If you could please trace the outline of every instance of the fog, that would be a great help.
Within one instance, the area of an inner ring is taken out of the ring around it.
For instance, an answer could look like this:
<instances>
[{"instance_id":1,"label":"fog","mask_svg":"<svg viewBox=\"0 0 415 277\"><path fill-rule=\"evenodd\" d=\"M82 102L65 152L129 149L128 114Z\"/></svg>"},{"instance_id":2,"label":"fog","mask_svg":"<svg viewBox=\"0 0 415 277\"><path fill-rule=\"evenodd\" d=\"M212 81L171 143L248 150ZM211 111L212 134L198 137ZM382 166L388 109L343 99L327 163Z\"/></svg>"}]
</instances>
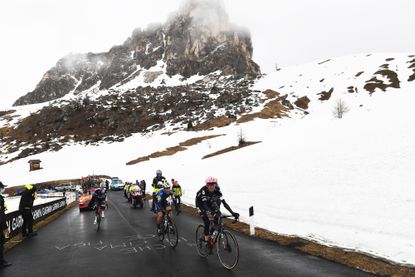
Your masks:
<instances>
[{"instance_id":1,"label":"fog","mask_svg":"<svg viewBox=\"0 0 415 277\"><path fill-rule=\"evenodd\" d=\"M201 0L197 1L161 0L144 1L128 0L62 0L58 1L46 0L0 1L0 35L2 39L0 46L0 77L0 110L8 107L19 97L33 90L45 72L55 65L59 59L71 53L106 52L113 46L121 44L132 34L133 29L140 28L145 29L150 23L163 23L178 10L186 10L197 2L197 8L192 10L192 14L197 24L208 24L213 30L220 31L237 25L250 31L254 49L253 60L260 65L262 72L273 71L276 62L280 67L322 60L333 57L361 53L388 52L415 52L415 37L410 34L413 25L412 14L415 9L415 1L407 0L337 0L293 0L287 1L251 0Z\"/></svg>"}]
</instances>

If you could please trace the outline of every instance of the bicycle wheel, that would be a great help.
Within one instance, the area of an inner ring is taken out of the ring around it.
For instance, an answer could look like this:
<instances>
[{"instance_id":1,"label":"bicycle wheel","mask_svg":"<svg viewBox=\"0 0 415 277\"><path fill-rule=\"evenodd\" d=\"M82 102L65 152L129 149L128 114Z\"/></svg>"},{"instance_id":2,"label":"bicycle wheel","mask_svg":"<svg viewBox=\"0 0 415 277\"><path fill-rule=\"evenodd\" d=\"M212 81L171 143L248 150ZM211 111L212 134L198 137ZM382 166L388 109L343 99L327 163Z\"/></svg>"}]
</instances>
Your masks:
<instances>
[{"instance_id":1,"label":"bicycle wheel","mask_svg":"<svg viewBox=\"0 0 415 277\"><path fill-rule=\"evenodd\" d=\"M171 247L174 248L177 246L179 238L177 228L175 224L172 220L170 220L167 225L166 234L167 232L167 238Z\"/></svg>"},{"instance_id":2,"label":"bicycle wheel","mask_svg":"<svg viewBox=\"0 0 415 277\"><path fill-rule=\"evenodd\" d=\"M165 221L167 220L165 218L164 215L160 226L160 233L158 233L158 237L160 241L163 241L165 236L166 230L165 226L167 225Z\"/></svg>"},{"instance_id":3,"label":"bicycle wheel","mask_svg":"<svg viewBox=\"0 0 415 277\"><path fill-rule=\"evenodd\" d=\"M196 248L198 253L201 257L206 258L209 254L207 247L206 249L206 245L204 245L202 241L204 237L204 225L200 224L199 224L196 230L196 239L195 237Z\"/></svg>"},{"instance_id":4,"label":"bicycle wheel","mask_svg":"<svg viewBox=\"0 0 415 277\"><path fill-rule=\"evenodd\" d=\"M234 268L237 264L239 260L239 249L237 241L234 235L230 232L226 230L223 230L219 235L217 239L217 254L220 261L223 266L229 270Z\"/></svg>"},{"instance_id":5,"label":"bicycle wheel","mask_svg":"<svg viewBox=\"0 0 415 277\"><path fill-rule=\"evenodd\" d=\"M164 226L161 226L161 230L160 233L157 234L160 241L163 241L164 239L165 231L163 227Z\"/></svg>"},{"instance_id":6,"label":"bicycle wheel","mask_svg":"<svg viewBox=\"0 0 415 277\"><path fill-rule=\"evenodd\" d=\"M100 229L101 217L101 215L99 212L97 215L97 233Z\"/></svg>"}]
</instances>

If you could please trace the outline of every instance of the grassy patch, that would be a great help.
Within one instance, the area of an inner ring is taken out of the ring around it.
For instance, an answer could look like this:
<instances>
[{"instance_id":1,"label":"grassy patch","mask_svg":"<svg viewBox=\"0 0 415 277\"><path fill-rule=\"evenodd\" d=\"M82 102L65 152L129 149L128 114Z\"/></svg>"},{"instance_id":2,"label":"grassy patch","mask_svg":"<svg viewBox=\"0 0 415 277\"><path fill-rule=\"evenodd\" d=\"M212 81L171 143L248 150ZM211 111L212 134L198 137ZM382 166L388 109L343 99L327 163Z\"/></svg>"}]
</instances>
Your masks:
<instances>
[{"instance_id":1,"label":"grassy patch","mask_svg":"<svg viewBox=\"0 0 415 277\"><path fill-rule=\"evenodd\" d=\"M206 121L194 127L193 129L197 131L207 130L214 127L222 127L230 125L231 123L235 121L235 119L234 118L222 117L217 117L219 118L214 118Z\"/></svg>"},{"instance_id":2,"label":"grassy patch","mask_svg":"<svg viewBox=\"0 0 415 277\"><path fill-rule=\"evenodd\" d=\"M316 94L319 95L320 95L320 96L319 100L321 101L325 101L330 99L332 92L333 94L334 88L332 87L329 91L325 92L327 91L324 91L320 93Z\"/></svg>"},{"instance_id":3,"label":"grassy patch","mask_svg":"<svg viewBox=\"0 0 415 277\"><path fill-rule=\"evenodd\" d=\"M252 120L256 118L267 119L272 118L276 118L274 117L280 118L288 116L289 108L281 104L280 102L283 98L279 99L276 99L269 102L268 102L260 112L250 114L246 114L240 117L237 121L237 123L244 123Z\"/></svg>"},{"instance_id":4,"label":"grassy patch","mask_svg":"<svg viewBox=\"0 0 415 277\"><path fill-rule=\"evenodd\" d=\"M378 88L385 92L388 87L396 88L400 88L400 81L399 81L397 73L391 70L386 69L382 69L374 73L376 75L380 75L389 79L390 83L391 84L386 84L381 80L380 80L376 78L378 77L374 76L369 80L365 82L367 83L364 85L364 89L368 91L370 95L374 92L376 88Z\"/></svg>"},{"instance_id":5,"label":"grassy patch","mask_svg":"<svg viewBox=\"0 0 415 277\"><path fill-rule=\"evenodd\" d=\"M205 140L217 137L223 135L212 135L210 136L198 137L190 139L180 143L179 142L179 146L169 147L162 151L158 151L146 156L140 157L134 160L127 162L127 165L132 165L141 162L149 160L151 158L156 158L164 156L168 156L173 155L178 152L187 150L187 147L194 145L204 140Z\"/></svg>"},{"instance_id":6,"label":"grassy patch","mask_svg":"<svg viewBox=\"0 0 415 277\"><path fill-rule=\"evenodd\" d=\"M242 143L237 146L232 146L215 152L204 156L201 158L204 159L208 158L222 154L239 149L244 147L258 143L260 142L245 142L243 143Z\"/></svg>"}]
</instances>

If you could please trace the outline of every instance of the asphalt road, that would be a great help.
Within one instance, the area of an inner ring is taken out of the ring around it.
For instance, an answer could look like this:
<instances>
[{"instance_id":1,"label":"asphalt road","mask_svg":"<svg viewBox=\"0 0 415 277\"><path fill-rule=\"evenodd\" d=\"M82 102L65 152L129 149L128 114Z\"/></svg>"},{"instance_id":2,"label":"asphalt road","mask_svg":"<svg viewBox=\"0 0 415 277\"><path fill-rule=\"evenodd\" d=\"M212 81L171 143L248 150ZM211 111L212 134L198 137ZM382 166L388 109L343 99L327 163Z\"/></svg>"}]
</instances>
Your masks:
<instances>
[{"instance_id":1,"label":"asphalt road","mask_svg":"<svg viewBox=\"0 0 415 277\"><path fill-rule=\"evenodd\" d=\"M280 246L275 243L246 236L233 231L237 238L240 249L240 259L237 267L230 271L222 267L215 253L206 259L199 257L194 244L195 228L202 220L185 212L174 218L179 231L180 241L177 247L173 250L166 242L164 246L155 236L155 215L149 211L148 202L143 209L134 209L128 205L121 192L109 192L110 206L106 213L99 232L93 224L93 212L88 211L80 213L77 207L68 211L59 218L38 231L38 236L25 240L17 246L6 253L6 257L13 265L0 271L0 276L78 276L179 276L215 277L220 276L320 276L374 276L323 259L301 253L289 248Z\"/></svg>"}]
</instances>

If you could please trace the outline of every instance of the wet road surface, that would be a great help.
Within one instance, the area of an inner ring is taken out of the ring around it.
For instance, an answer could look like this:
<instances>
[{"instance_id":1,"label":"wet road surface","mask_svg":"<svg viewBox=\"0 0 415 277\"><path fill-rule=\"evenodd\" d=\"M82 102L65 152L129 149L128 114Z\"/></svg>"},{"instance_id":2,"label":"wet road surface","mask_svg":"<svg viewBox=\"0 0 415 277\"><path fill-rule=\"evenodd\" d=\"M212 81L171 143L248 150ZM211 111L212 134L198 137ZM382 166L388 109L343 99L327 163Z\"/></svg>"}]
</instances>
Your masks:
<instances>
[{"instance_id":1,"label":"wet road surface","mask_svg":"<svg viewBox=\"0 0 415 277\"><path fill-rule=\"evenodd\" d=\"M93 223L94 215L92 211L80 212L76 206L54 221L38 231L38 236L26 240L6 253L6 257L13 265L0 271L0 276L78 276L179 276L215 277L220 276L262 276L374 276L320 258L301 253L289 248L280 246L275 243L246 236L234 231L238 241L240 250L240 259L238 265L230 271L222 267L215 253L206 259L199 257L194 244L195 230L201 220L194 216L184 213L174 218L179 231L180 242L174 250L166 243L161 243L155 235L155 215L149 211L148 202L143 209L134 209L129 205L121 192L111 192L109 194L110 203L98 233Z\"/></svg>"}]
</instances>

